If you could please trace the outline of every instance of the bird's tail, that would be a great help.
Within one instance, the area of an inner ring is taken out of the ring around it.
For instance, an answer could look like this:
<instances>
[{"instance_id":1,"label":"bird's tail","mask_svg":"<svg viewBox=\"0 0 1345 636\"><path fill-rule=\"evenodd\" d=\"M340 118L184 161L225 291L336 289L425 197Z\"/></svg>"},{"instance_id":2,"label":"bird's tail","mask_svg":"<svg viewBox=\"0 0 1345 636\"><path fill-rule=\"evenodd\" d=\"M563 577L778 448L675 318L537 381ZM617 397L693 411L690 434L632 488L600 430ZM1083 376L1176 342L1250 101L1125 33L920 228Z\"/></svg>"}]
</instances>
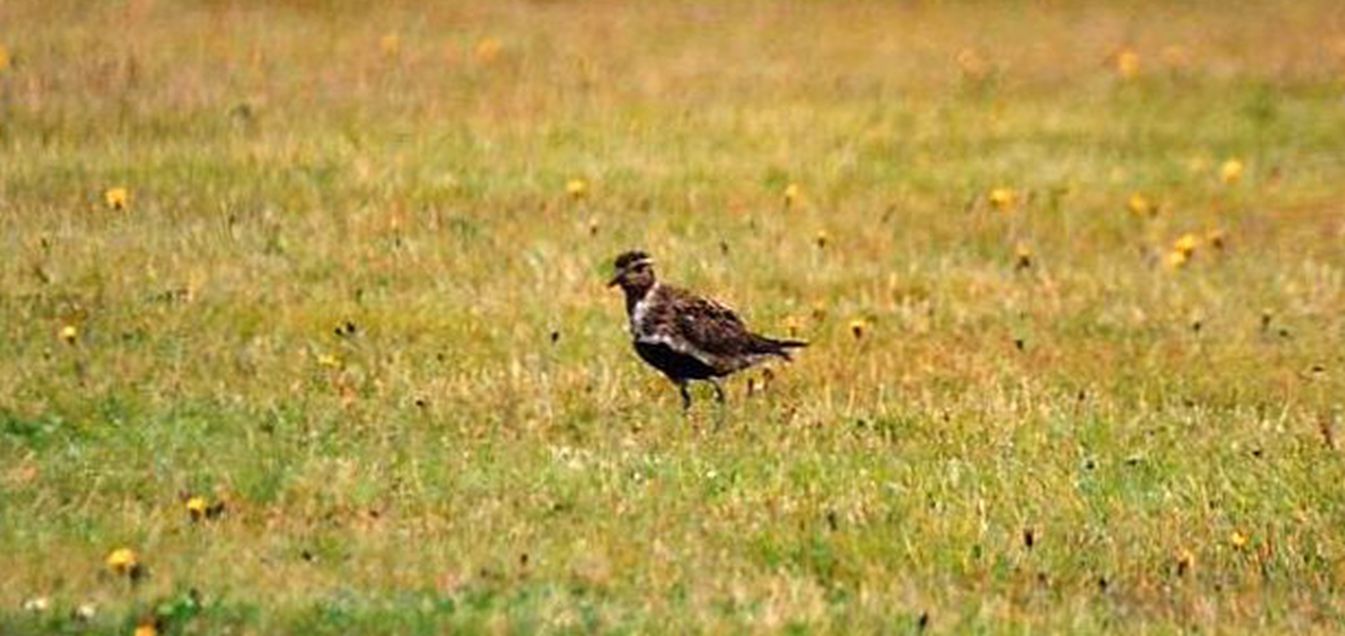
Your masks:
<instances>
[{"instance_id":1,"label":"bird's tail","mask_svg":"<svg viewBox=\"0 0 1345 636\"><path fill-rule=\"evenodd\" d=\"M789 350L808 346L808 342L799 340L783 339L778 339L757 335L754 339L754 347L756 353L775 355L787 360L792 360Z\"/></svg>"}]
</instances>

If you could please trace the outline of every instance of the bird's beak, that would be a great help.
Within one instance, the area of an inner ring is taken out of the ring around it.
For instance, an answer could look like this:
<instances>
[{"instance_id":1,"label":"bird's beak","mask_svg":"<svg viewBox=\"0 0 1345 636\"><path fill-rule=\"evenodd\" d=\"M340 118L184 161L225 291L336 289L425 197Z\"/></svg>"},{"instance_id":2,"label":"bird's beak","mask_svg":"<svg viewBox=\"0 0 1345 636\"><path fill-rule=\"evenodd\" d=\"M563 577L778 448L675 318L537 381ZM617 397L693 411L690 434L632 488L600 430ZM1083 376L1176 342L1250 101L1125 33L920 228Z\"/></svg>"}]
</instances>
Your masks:
<instances>
[{"instance_id":1,"label":"bird's beak","mask_svg":"<svg viewBox=\"0 0 1345 636\"><path fill-rule=\"evenodd\" d=\"M608 281L607 286L609 288L616 286L619 282L624 272L618 272Z\"/></svg>"}]
</instances>

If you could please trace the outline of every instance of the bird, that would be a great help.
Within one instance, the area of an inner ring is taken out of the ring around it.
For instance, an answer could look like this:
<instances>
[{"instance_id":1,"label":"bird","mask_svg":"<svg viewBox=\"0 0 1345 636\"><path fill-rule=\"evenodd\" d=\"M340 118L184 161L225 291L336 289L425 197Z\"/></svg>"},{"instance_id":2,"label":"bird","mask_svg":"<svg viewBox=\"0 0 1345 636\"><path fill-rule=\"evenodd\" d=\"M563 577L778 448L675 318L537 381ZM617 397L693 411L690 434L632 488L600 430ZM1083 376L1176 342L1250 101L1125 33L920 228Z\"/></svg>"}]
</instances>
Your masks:
<instances>
[{"instance_id":1,"label":"bird","mask_svg":"<svg viewBox=\"0 0 1345 636\"><path fill-rule=\"evenodd\" d=\"M692 402L688 387L690 381L706 381L712 385L718 402L723 405L726 397L719 379L773 358L791 360L790 350L808 346L806 341L773 338L751 332L733 310L719 302L658 280L649 254L640 250L629 250L614 258L614 274L608 283L609 288L619 286L623 292L634 349L641 359L662 373L677 386L684 411L689 409Z\"/></svg>"}]
</instances>

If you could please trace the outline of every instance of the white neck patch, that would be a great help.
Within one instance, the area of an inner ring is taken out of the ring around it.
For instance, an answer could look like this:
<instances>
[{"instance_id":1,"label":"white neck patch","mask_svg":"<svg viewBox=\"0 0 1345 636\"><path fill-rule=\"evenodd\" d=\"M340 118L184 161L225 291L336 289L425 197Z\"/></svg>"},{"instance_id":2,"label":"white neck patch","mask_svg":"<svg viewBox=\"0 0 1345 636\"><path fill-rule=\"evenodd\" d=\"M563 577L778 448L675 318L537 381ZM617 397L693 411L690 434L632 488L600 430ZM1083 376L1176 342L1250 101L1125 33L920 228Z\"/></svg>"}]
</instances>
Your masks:
<instances>
[{"instance_id":1,"label":"white neck patch","mask_svg":"<svg viewBox=\"0 0 1345 636\"><path fill-rule=\"evenodd\" d=\"M660 283L655 282L646 292L640 300L636 302L632 309L629 317L630 321L630 330L633 336L639 337L644 334L643 324L651 301L656 292L660 288Z\"/></svg>"}]
</instances>

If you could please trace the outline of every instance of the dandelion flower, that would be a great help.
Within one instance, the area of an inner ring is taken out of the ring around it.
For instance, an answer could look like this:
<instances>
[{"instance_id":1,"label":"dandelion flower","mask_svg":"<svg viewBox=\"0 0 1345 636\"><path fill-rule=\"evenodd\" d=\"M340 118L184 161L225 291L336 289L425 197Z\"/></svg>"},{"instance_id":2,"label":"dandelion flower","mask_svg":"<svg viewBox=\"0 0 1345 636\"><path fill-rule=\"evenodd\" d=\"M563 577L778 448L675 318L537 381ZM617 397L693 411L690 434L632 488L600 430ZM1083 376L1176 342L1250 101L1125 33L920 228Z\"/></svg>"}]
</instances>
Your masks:
<instances>
[{"instance_id":1,"label":"dandelion flower","mask_svg":"<svg viewBox=\"0 0 1345 636\"><path fill-rule=\"evenodd\" d=\"M1247 536L1240 532L1235 530L1230 534L1228 539L1230 544L1237 549L1241 549L1247 546L1249 540Z\"/></svg>"},{"instance_id":2,"label":"dandelion flower","mask_svg":"<svg viewBox=\"0 0 1345 636\"><path fill-rule=\"evenodd\" d=\"M192 520L198 521L206 516L208 505L204 497L198 496L193 496L187 500L185 506Z\"/></svg>"},{"instance_id":3,"label":"dandelion flower","mask_svg":"<svg viewBox=\"0 0 1345 636\"><path fill-rule=\"evenodd\" d=\"M577 200L585 198L588 193L588 185L587 181L581 178L575 178L569 180L566 185L566 193L573 199Z\"/></svg>"},{"instance_id":4,"label":"dandelion flower","mask_svg":"<svg viewBox=\"0 0 1345 636\"><path fill-rule=\"evenodd\" d=\"M118 211L126 209L129 203L129 191L124 187L113 187L105 191L104 196L105 203L110 209Z\"/></svg>"},{"instance_id":5,"label":"dandelion flower","mask_svg":"<svg viewBox=\"0 0 1345 636\"><path fill-rule=\"evenodd\" d=\"M1228 185L1233 185L1239 182L1242 178L1244 170L1244 164L1238 159L1234 158L1230 158L1223 163L1220 168L1220 178L1222 182Z\"/></svg>"},{"instance_id":6,"label":"dandelion flower","mask_svg":"<svg viewBox=\"0 0 1345 636\"><path fill-rule=\"evenodd\" d=\"M820 300L813 303L811 310L811 315L815 321L820 321L826 318L828 311L827 304L823 301Z\"/></svg>"},{"instance_id":7,"label":"dandelion flower","mask_svg":"<svg viewBox=\"0 0 1345 636\"><path fill-rule=\"evenodd\" d=\"M399 54L401 44L399 35L395 33L390 33L381 37L379 44L382 53L387 57L395 57Z\"/></svg>"},{"instance_id":8,"label":"dandelion flower","mask_svg":"<svg viewBox=\"0 0 1345 636\"><path fill-rule=\"evenodd\" d=\"M1194 554L1187 549L1183 548L1178 550L1176 555L1177 575L1182 576L1194 568L1196 559Z\"/></svg>"},{"instance_id":9,"label":"dandelion flower","mask_svg":"<svg viewBox=\"0 0 1345 636\"><path fill-rule=\"evenodd\" d=\"M1200 239L1194 234L1190 233L1185 233L1173 243L1173 251L1182 253L1188 258L1193 255L1200 243Z\"/></svg>"},{"instance_id":10,"label":"dandelion flower","mask_svg":"<svg viewBox=\"0 0 1345 636\"><path fill-rule=\"evenodd\" d=\"M474 56L478 62L487 64L493 62L499 55L503 46L500 41L493 37L486 37L479 41L474 50Z\"/></svg>"},{"instance_id":11,"label":"dandelion flower","mask_svg":"<svg viewBox=\"0 0 1345 636\"><path fill-rule=\"evenodd\" d=\"M138 561L136 553L132 550L128 548L119 548L112 551L106 558L106 564L109 570L118 575L126 575L130 574L138 568Z\"/></svg>"},{"instance_id":12,"label":"dandelion flower","mask_svg":"<svg viewBox=\"0 0 1345 636\"><path fill-rule=\"evenodd\" d=\"M1156 216L1159 207L1141 193L1136 192L1131 194L1127 201L1127 206L1130 212L1136 216L1145 217Z\"/></svg>"},{"instance_id":13,"label":"dandelion flower","mask_svg":"<svg viewBox=\"0 0 1345 636\"><path fill-rule=\"evenodd\" d=\"M1138 76L1140 71L1140 57L1134 50L1127 48L1121 51L1116 55L1115 62L1115 69L1117 73L1122 79L1131 80Z\"/></svg>"},{"instance_id":14,"label":"dandelion flower","mask_svg":"<svg viewBox=\"0 0 1345 636\"><path fill-rule=\"evenodd\" d=\"M861 318L857 318L850 321L849 326L849 330L856 340L861 339L865 334L867 327L867 322Z\"/></svg>"},{"instance_id":15,"label":"dandelion flower","mask_svg":"<svg viewBox=\"0 0 1345 636\"><path fill-rule=\"evenodd\" d=\"M1217 250L1223 250L1226 245L1226 237L1224 231L1218 228L1214 228L1207 232L1205 238L1205 242L1213 248Z\"/></svg>"},{"instance_id":16,"label":"dandelion flower","mask_svg":"<svg viewBox=\"0 0 1345 636\"><path fill-rule=\"evenodd\" d=\"M68 344L73 345L78 337L78 328L73 325L67 324L60 329L59 334L59 338Z\"/></svg>"},{"instance_id":17,"label":"dandelion flower","mask_svg":"<svg viewBox=\"0 0 1345 636\"><path fill-rule=\"evenodd\" d=\"M992 207L1001 212L1013 212L1018 207L1018 193L1013 189L1004 187L1000 187L989 191L988 199Z\"/></svg>"},{"instance_id":18,"label":"dandelion flower","mask_svg":"<svg viewBox=\"0 0 1345 636\"><path fill-rule=\"evenodd\" d=\"M824 230L819 230L815 237L815 243L818 248L825 248L829 242L829 234Z\"/></svg>"},{"instance_id":19,"label":"dandelion flower","mask_svg":"<svg viewBox=\"0 0 1345 636\"><path fill-rule=\"evenodd\" d=\"M801 198L801 187L796 183L789 183L784 190L784 202L787 207L793 206L799 202Z\"/></svg>"},{"instance_id":20,"label":"dandelion flower","mask_svg":"<svg viewBox=\"0 0 1345 636\"><path fill-rule=\"evenodd\" d=\"M1020 242L1015 245L1014 253L1016 269L1026 269L1031 268L1033 261L1033 252L1028 244Z\"/></svg>"},{"instance_id":21,"label":"dandelion flower","mask_svg":"<svg viewBox=\"0 0 1345 636\"><path fill-rule=\"evenodd\" d=\"M1190 258L1188 254L1184 252L1174 250L1170 252L1165 256L1164 261L1165 266L1173 270L1178 269L1186 265Z\"/></svg>"}]
</instances>

